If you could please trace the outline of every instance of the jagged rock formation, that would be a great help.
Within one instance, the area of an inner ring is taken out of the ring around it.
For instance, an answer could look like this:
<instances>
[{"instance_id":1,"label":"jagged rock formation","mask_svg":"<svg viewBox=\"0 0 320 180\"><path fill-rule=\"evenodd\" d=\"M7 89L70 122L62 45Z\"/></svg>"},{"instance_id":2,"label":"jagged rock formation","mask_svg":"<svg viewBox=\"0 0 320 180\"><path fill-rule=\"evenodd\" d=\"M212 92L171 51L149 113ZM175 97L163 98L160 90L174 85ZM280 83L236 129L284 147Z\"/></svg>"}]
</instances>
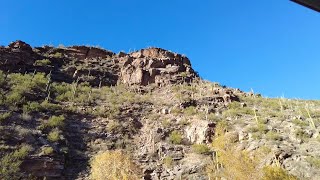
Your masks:
<instances>
[{"instance_id":1,"label":"jagged rock formation","mask_svg":"<svg viewBox=\"0 0 320 180\"><path fill-rule=\"evenodd\" d=\"M164 84L181 82L186 81L190 82L194 78L197 76L193 69L191 68L191 64L188 58L179 54L174 53L158 48L150 48L148 49L143 49L139 51L130 54L124 58L124 62L121 71L121 81L126 84L130 84L146 85L150 84L155 83L159 85Z\"/></svg>"},{"instance_id":2,"label":"jagged rock formation","mask_svg":"<svg viewBox=\"0 0 320 180\"><path fill-rule=\"evenodd\" d=\"M12 43L7 47L0 48L0 69L4 71L17 72L25 73L26 72L52 72L54 80L67 82L78 81L82 82L87 80L92 86L111 85L115 85L120 82L130 85L134 84L141 85L146 85L154 83L161 85L172 83L176 83L189 82L193 79L198 76L192 68L190 62L187 57L159 48L152 48L144 49L128 54L122 53L116 54L112 52L98 48L82 46L76 46L56 48L47 46L34 48L22 41L17 41ZM51 60L51 66L41 67L35 65L35 61L45 59Z\"/></svg>"}]
</instances>

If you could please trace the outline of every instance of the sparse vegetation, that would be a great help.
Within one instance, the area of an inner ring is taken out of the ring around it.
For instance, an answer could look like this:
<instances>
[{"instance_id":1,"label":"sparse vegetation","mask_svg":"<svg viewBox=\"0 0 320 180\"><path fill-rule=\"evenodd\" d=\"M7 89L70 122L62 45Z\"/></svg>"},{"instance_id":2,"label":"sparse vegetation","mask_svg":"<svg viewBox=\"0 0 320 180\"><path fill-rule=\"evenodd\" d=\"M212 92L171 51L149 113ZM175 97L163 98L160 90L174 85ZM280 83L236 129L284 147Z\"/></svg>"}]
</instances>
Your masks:
<instances>
[{"instance_id":1,"label":"sparse vegetation","mask_svg":"<svg viewBox=\"0 0 320 180\"><path fill-rule=\"evenodd\" d=\"M0 159L0 178L6 180L13 179L17 179L21 178L22 175L20 171L20 166L23 160L24 160L31 150L31 147L28 145L23 145L18 149L11 153L9 153L4 156Z\"/></svg>"},{"instance_id":2,"label":"sparse vegetation","mask_svg":"<svg viewBox=\"0 0 320 180\"><path fill-rule=\"evenodd\" d=\"M54 129L51 131L50 132L47 137L48 140L52 142L56 142L60 140L60 131L58 129Z\"/></svg>"},{"instance_id":3,"label":"sparse vegetation","mask_svg":"<svg viewBox=\"0 0 320 180\"><path fill-rule=\"evenodd\" d=\"M284 168L271 166L267 166L263 168L263 176L262 180L297 180L299 179L294 176L289 174L283 169Z\"/></svg>"},{"instance_id":4,"label":"sparse vegetation","mask_svg":"<svg viewBox=\"0 0 320 180\"><path fill-rule=\"evenodd\" d=\"M166 156L163 160L163 164L164 164L166 168L172 168L174 162L172 157L168 156Z\"/></svg>"},{"instance_id":5,"label":"sparse vegetation","mask_svg":"<svg viewBox=\"0 0 320 180\"><path fill-rule=\"evenodd\" d=\"M50 155L54 153L54 149L53 148L49 146L50 147L43 147L42 149L42 153L45 155Z\"/></svg>"},{"instance_id":6,"label":"sparse vegetation","mask_svg":"<svg viewBox=\"0 0 320 180\"><path fill-rule=\"evenodd\" d=\"M36 66L46 66L51 64L51 61L48 59L44 59L40 60L36 60L34 64Z\"/></svg>"},{"instance_id":7,"label":"sparse vegetation","mask_svg":"<svg viewBox=\"0 0 320 180\"><path fill-rule=\"evenodd\" d=\"M63 115L59 115L61 116L53 116L49 118L47 123L46 124L47 126L52 127L63 127L65 123L65 121L64 123L65 119Z\"/></svg>"},{"instance_id":8,"label":"sparse vegetation","mask_svg":"<svg viewBox=\"0 0 320 180\"><path fill-rule=\"evenodd\" d=\"M320 169L320 157L307 157L306 160L313 166L319 169Z\"/></svg>"},{"instance_id":9,"label":"sparse vegetation","mask_svg":"<svg viewBox=\"0 0 320 180\"><path fill-rule=\"evenodd\" d=\"M183 140L181 133L177 131L173 131L173 133L172 131L169 137L170 142L174 144L181 144L182 142L182 138Z\"/></svg>"},{"instance_id":10,"label":"sparse vegetation","mask_svg":"<svg viewBox=\"0 0 320 180\"><path fill-rule=\"evenodd\" d=\"M194 144L193 146L192 144L192 149L195 153L202 154L208 154L210 151L210 149L207 145L203 144Z\"/></svg>"}]
</instances>

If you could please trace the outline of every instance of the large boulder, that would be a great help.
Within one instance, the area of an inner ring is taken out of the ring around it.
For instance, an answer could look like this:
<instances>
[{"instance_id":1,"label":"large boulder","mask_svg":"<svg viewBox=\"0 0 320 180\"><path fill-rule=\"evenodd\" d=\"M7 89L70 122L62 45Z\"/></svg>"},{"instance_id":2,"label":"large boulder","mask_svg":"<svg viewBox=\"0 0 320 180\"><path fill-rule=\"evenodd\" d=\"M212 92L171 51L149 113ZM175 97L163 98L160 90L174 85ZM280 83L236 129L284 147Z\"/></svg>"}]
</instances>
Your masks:
<instances>
[{"instance_id":1,"label":"large boulder","mask_svg":"<svg viewBox=\"0 0 320 180\"><path fill-rule=\"evenodd\" d=\"M197 144L208 143L212 142L212 137L213 137L215 132L215 128L216 124L215 123L202 120L198 120L200 121L193 121L190 125L185 128L185 133L188 139L191 144Z\"/></svg>"}]
</instances>

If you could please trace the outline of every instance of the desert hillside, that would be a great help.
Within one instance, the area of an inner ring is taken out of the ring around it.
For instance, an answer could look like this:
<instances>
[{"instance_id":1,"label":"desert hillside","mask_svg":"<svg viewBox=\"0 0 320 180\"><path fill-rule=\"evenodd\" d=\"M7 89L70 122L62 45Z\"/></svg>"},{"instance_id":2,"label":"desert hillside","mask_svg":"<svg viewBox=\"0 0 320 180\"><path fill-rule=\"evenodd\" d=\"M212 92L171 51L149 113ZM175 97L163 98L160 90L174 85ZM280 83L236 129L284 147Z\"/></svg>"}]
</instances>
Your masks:
<instances>
[{"instance_id":1,"label":"desert hillside","mask_svg":"<svg viewBox=\"0 0 320 180\"><path fill-rule=\"evenodd\" d=\"M262 95L223 86L218 83L203 80L192 67L191 62L186 56L159 48L148 48L128 53L116 53L96 47L79 46L61 47L33 47L22 41L16 41L6 46L0 46L0 179L150 179L154 180L193 179L205 180L214 179L305 179L316 180L320 179L320 101L303 100L279 98L266 98Z\"/></svg>"}]
</instances>

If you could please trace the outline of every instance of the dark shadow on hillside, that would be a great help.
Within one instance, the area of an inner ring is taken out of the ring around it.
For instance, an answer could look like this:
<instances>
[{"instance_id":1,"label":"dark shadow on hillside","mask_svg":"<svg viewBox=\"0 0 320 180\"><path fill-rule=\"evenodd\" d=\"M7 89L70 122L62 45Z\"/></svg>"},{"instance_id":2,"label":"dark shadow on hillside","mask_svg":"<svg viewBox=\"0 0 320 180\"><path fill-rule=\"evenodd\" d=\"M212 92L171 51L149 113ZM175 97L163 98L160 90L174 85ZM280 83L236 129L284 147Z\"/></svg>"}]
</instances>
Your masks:
<instances>
[{"instance_id":1,"label":"dark shadow on hillside","mask_svg":"<svg viewBox=\"0 0 320 180\"><path fill-rule=\"evenodd\" d=\"M89 165L89 158L87 154L88 149L87 148L87 144L89 140L88 131L90 127L89 123L94 117L94 116L77 113L68 113L67 119L67 123L64 132L66 142L66 146L68 147L68 152L65 156L65 167L64 176L68 179L76 179L89 173L87 172Z\"/></svg>"}]
</instances>

